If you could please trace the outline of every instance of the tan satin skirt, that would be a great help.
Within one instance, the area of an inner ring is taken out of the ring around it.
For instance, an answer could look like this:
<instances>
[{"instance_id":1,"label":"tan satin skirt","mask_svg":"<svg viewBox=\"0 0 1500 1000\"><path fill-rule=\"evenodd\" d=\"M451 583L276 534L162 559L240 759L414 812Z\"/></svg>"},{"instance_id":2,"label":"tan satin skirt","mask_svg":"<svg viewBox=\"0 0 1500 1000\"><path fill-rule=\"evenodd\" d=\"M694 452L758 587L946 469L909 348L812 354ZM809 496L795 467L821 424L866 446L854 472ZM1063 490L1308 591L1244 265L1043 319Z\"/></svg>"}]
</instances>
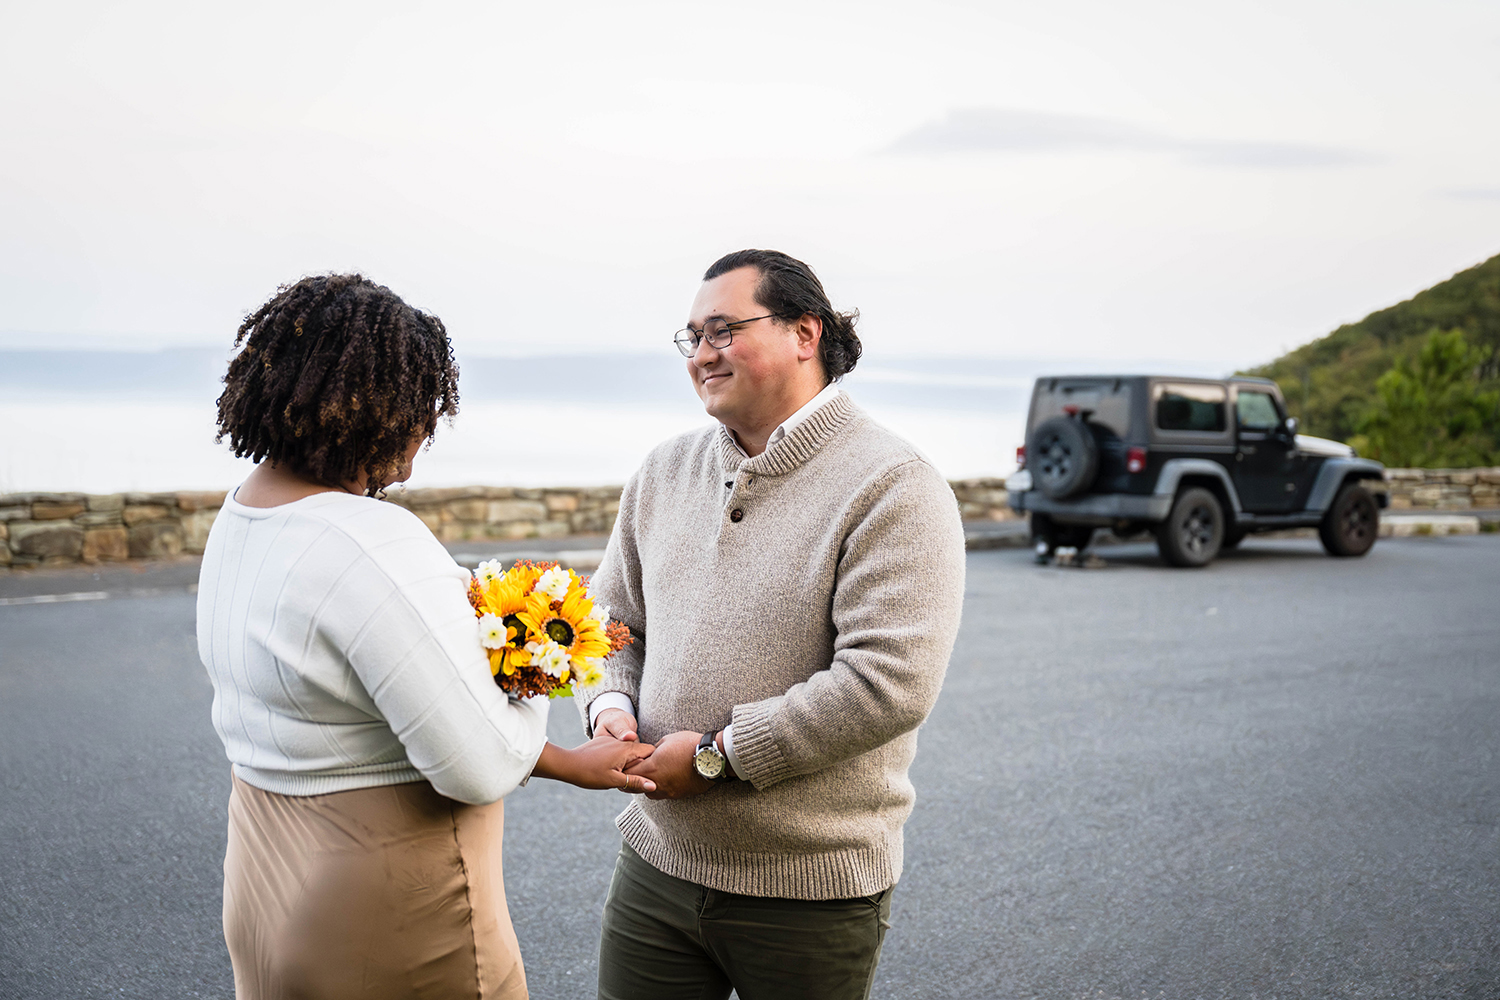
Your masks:
<instances>
[{"instance_id":1,"label":"tan satin skirt","mask_svg":"<svg viewBox=\"0 0 1500 1000\"><path fill-rule=\"evenodd\" d=\"M524 971L506 903L501 862L503 802L474 807L442 797L426 781L307 797L285 796L260 790L235 777L229 804L228 843L224 866L224 932L233 965L237 1000L300 1000L470 998L522 1000L527 997Z\"/></svg>"}]
</instances>

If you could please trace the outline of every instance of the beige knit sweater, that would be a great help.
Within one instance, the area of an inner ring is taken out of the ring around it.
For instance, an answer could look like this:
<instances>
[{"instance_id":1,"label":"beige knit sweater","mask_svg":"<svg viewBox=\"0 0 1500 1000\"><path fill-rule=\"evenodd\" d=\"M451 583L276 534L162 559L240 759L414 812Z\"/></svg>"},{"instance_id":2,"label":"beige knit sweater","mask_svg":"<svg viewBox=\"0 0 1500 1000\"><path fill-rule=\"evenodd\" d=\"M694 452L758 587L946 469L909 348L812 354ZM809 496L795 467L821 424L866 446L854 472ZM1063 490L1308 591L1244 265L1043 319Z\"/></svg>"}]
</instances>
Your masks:
<instances>
[{"instance_id":1,"label":"beige knit sweater","mask_svg":"<svg viewBox=\"0 0 1500 1000\"><path fill-rule=\"evenodd\" d=\"M721 890L760 896L807 899L847 898L879 892L899 879L902 862L902 826L913 808L914 790L908 776L920 726L936 700L958 628L964 584L964 543L956 501L946 482L919 452L870 420L842 392L765 453L746 460L722 427L687 434L657 447L624 489L619 518L592 586L638 641L607 661L605 683L577 699L587 725L589 702L606 691L621 691L637 704L641 738L650 742L677 730L711 731L733 723L735 752L746 777L686 800L634 800L617 819L625 840L649 863L668 874Z\"/></svg>"}]
</instances>

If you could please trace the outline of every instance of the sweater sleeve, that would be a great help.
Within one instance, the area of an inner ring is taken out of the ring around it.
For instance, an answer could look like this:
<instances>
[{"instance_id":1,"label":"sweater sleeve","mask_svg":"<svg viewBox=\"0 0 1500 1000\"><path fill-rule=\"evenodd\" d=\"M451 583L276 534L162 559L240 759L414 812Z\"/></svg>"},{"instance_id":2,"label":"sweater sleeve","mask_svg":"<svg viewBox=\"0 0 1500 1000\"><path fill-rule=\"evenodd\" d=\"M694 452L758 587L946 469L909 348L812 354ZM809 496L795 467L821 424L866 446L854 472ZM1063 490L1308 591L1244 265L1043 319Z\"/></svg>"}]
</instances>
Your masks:
<instances>
[{"instance_id":1,"label":"sweater sleeve","mask_svg":"<svg viewBox=\"0 0 1500 1000\"><path fill-rule=\"evenodd\" d=\"M892 470L863 498L861 513L844 538L831 610L836 637L832 662L782 695L733 708L734 746L747 778L759 790L791 777L817 771L877 748L922 724L936 701L958 631L964 590L965 558L962 528L953 491L928 463L916 459Z\"/></svg>"},{"instance_id":2,"label":"sweater sleeve","mask_svg":"<svg viewBox=\"0 0 1500 1000\"><path fill-rule=\"evenodd\" d=\"M590 737L594 736L589 707L597 697L608 692L620 692L638 706L642 671L645 661L646 621L641 562L636 531L640 490L640 472L632 476L623 489L617 518L598 569L589 582L596 599L609 607L611 619L628 627L635 641L605 659L602 682L574 699L582 717L585 733Z\"/></svg>"},{"instance_id":3,"label":"sweater sleeve","mask_svg":"<svg viewBox=\"0 0 1500 1000\"><path fill-rule=\"evenodd\" d=\"M403 532L364 548L365 559L342 577L325 606L363 609L354 617L329 616L327 638L341 649L357 678L406 751L409 761L445 796L475 805L496 801L516 788L530 773L546 742L547 699L512 700L495 685L478 639L476 620L466 596L466 574L418 522L419 533Z\"/></svg>"}]
</instances>

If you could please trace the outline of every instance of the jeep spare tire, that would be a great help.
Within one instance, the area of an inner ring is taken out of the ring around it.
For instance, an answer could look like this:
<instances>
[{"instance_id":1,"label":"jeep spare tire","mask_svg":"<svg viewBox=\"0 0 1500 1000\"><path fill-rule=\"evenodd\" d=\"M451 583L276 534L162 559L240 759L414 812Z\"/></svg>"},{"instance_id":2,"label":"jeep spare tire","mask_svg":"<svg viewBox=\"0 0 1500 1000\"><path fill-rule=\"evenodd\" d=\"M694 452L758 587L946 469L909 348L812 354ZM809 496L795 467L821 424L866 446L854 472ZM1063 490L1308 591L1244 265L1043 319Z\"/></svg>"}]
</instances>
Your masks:
<instances>
[{"instance_id":1,"label":"jeep spare tire","mask_svg":"<svg viewBox=\"0 0 1500 1000\"><path fill-rule=\"evenodd\" d=\"M1083 492L1093 485L1098 471L1099 451L1096 440L1083 421L1072 417L1055 417L1045 421L1034 431L1027 455L1027 465L1038 489L1051 499L1065 499Z\"/></svg>"}]
</instances>

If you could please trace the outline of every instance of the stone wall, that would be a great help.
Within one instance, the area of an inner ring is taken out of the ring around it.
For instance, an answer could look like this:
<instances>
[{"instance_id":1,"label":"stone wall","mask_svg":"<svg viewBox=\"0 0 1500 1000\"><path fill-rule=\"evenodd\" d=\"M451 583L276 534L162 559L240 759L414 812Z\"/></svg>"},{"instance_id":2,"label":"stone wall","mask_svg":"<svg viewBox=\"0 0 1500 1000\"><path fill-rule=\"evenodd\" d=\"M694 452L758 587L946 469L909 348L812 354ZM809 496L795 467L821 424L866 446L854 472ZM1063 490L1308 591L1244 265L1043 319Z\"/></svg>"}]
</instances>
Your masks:
<instances>
[{"instance_id":1,"label":"stone wall","mask_svg":"<svg viewBox=\"0 0 1500 1000\"><path fill-rule=\"evenodd\" d=\"M413 511L443 542L485 539L551 538L577 534L605 534L612 528L619 505L621 487L605 487L574 489L536 489L493 487L392 490L386 499Z\"/></svg>"},{"instance_id":2,"label":"stone wall","mask_svg":"<svg viewBox=\"0 0 1500 1000\"><path fill-rule=\"evenodd\" d=\"M1500 468L1451 470L1387 469L1386 476L1392 510L1457 510L1500 507Z\"/></svg>"},{"instance_id":3,"label":"stone wall","mask_svg":"<svg viewBox=\"0 0 1500 1000\"><path fill-rule=\"evenodd\" d=\"M158 558L202 553L210 527L226 494L221 492L89 494L0 494L0 569ZM618 508L620 487L537 489L495 487L393 490L387 499L411 510L444 542L558 537L582 534L605 534L612 528ZM1460 510L1500 506L1500 468L1460 470L1388 470L1392 510ZM951 482L965 521L1013 520L1002 478Z\"/></svg>"},{"instance_id":4,"label":"stone wall","mask_svg":"<svg viewBox=\"0 0 1500 1000\"><path fill-rule=\"evenodd\" d=\"M1019 515L1008 506L1004 478L985 478L954 481L949 481L959 502L962 519L968 521L991 520L997 521L1018 519Z\"/></svg>"},{"instance_id":5,"label":"stone wall","mask_svg":"<svg viewBox=\"0 0 1500 1000\"><path fill-rule=\"evenodd\" d=\"M221 492L92 494L0 494L0 568L115 561L169 557L183 553L201 553L209 531L225 494Z\"/></svg>"}]
</instances>

